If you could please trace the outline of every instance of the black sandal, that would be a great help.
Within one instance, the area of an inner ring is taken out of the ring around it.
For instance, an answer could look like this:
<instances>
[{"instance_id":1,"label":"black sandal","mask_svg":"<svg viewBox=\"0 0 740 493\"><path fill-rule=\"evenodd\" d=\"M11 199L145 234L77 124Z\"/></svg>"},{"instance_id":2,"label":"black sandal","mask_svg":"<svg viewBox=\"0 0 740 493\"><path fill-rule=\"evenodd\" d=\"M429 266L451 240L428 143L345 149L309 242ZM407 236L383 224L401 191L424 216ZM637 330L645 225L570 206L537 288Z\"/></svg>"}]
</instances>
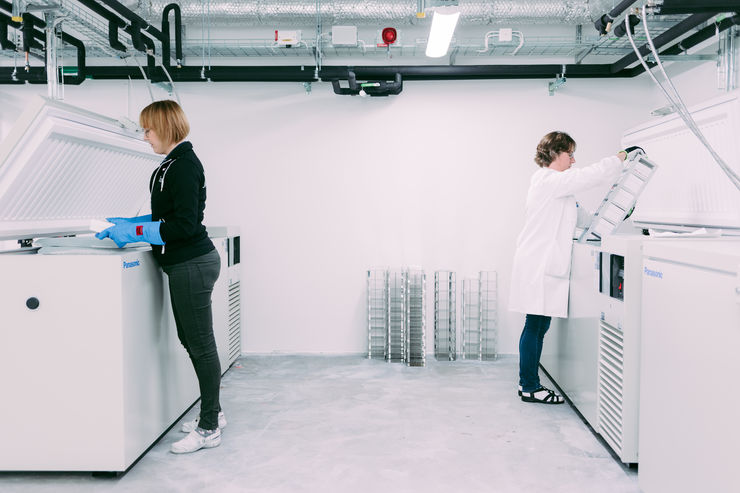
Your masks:
<instances>
[{"instance_id":1,"label":"black sandal","mask_svg":"<svg viewBox=\"0 0 740 493\"><path fill-rule=\"evenodd\" d=\"M542 386L541 385L538 389L532 392L521 392L521 401L548 404L560 404L564 403L563 397L553 391Z\"/></svg>"}]
</instances>

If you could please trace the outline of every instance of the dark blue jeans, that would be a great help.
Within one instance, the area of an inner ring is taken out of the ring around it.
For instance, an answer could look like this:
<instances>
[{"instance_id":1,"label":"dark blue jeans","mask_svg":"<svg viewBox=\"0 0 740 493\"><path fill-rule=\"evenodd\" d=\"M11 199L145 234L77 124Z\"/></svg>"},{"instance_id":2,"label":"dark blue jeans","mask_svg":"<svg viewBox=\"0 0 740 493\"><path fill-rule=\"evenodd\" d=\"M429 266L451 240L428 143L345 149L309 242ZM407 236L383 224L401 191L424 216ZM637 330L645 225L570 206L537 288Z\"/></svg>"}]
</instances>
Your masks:
<instances>
[{"instance_id":1,"label":"dark blue jeans","mask_svg":"<svg viewBox=\"0 0 740 493\"><path fill-rule=\"evenodd\" d=\"M185 348L193 364L198 381L201 397L201 407L199 427L208 430L212 430L218 427L217 415L220 410L219 396L221 371L213 330L211 299L213 288L220 271L220 257L215 249L208 253L190 260L173 265L163 266L163 270L168 275L170 294L179 340Z\"/></svg>"},{"instance_id":2,"label":"dark blue jeans","mask_svg":"<svg viewBox=\"0 0 740 493\"><path fill-rule=\"evenodd\" d=\"M548 316L527 314L524 327L519 342L520 364L520 378L519 383L522 387L522 392L532 392L538 389L540 385L538 370L542 350L543 340L545 334L549 328L552 318Z\"/></svg>"}]
</instances>

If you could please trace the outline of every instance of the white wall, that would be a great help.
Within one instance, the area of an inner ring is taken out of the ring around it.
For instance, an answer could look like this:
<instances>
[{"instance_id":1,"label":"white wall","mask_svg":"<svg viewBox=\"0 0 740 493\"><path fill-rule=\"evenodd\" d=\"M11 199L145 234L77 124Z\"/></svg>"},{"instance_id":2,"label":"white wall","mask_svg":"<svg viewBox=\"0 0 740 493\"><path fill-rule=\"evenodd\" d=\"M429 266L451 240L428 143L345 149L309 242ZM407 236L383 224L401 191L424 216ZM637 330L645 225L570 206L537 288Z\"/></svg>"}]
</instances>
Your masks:
<instances>
[{"instance_id":1,"label":"white wall","mask_svg":"<svg viewBox=\"0 0 740 493\"><path fill-rule=\"evenodd\" d=\"M209 192L206 222L210 224L239 224L242 230L243 344L244 352L362 352L366 350L366 311L365 272L369 267L419 265L427 271L427 350L432 351L433 272L440 269L457 271L459 291L463 277L475 276L480 269L499 272L499 352L516 353L523 316L507 311L510 267L516 237L523 222L524 200L529 178L536 168L532 159L537 142L545 133L557 129L569 132L578 141L577 167L618 151L621 131L649 118L649 111L661 105L648 79L642 78L609 80L571 80L553 97L548 96L546 80L405 82L403 94L387 98L363 98L334 95L329 84L317 83L309 96L298 83L189 83L176 86L192 124L191 140L206 168ZM66 88L66 101L116 117L129 114L133 119L150 98L142 82L135 83L131 91L125 81L86 81L82 86ZM46 93L44 86L0 86L0 133L7 133L8 122L34 92ZM591 192L583 201L595 208L605 191ZM168 96L157 88L156 98Z\"/></svg>"}]
</instances>

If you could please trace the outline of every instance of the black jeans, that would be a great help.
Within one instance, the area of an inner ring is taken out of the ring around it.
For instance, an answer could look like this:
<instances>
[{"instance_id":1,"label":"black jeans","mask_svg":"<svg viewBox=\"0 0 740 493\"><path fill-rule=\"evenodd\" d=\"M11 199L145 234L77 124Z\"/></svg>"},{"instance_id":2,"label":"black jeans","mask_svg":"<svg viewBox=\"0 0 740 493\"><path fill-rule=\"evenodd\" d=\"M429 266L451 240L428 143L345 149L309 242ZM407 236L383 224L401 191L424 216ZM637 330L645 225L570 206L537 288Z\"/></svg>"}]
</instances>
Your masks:
<instances>
[{"instance_id":1,"label":"black jeans","mask_svg":"<svg viewBox=\"0 0 740 493\"><path fill-rule=\"evenodd\" d=\"M527 314L524 327L521 335L519 344L520 362L520 378L519 383L522 387L522 391L527 392L532 392L538 389L540 385L538 370L542 349L544 335L550 327L551 317L547 316Z\"/></svg>"},{"instance_id":2,"label":"black jeans","mask_svg":"<svg viewBox=\"0 0 740 493\"><path fill-rule=\"evenodd\" d=\"M199 427L208 430L212 430L218 427L217 417L220 410L219 396L221 371L213 330L211 297L214 285L219 276L220 268L220 258L216 249L211 252L184 262L163 267L164 272L168 275L170 294L179 340L188 352L197 376L201 395L201 407Z\"/></svg>"}]
</instances>

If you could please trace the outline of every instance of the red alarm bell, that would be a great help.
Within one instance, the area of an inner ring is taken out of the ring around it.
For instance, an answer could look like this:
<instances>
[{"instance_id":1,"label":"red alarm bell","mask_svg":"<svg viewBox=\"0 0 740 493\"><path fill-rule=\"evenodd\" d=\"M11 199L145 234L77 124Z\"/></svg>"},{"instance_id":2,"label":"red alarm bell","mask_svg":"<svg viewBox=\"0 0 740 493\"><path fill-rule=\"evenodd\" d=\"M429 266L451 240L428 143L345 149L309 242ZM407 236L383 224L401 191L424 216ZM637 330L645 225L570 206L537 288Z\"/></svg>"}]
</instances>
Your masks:
<instances>
[{"instance_id":1,"label":"red alarm bell","mask_svg":"<svg viewBox=\"0 0 740 493\"><path fill-rule=\"evenodd\" d=\"M397 33L396 29L391 27L387 27L382 30L382 39L385 44L389 45L394 43L397 39Z\"/></svg>"}]
</instances>

